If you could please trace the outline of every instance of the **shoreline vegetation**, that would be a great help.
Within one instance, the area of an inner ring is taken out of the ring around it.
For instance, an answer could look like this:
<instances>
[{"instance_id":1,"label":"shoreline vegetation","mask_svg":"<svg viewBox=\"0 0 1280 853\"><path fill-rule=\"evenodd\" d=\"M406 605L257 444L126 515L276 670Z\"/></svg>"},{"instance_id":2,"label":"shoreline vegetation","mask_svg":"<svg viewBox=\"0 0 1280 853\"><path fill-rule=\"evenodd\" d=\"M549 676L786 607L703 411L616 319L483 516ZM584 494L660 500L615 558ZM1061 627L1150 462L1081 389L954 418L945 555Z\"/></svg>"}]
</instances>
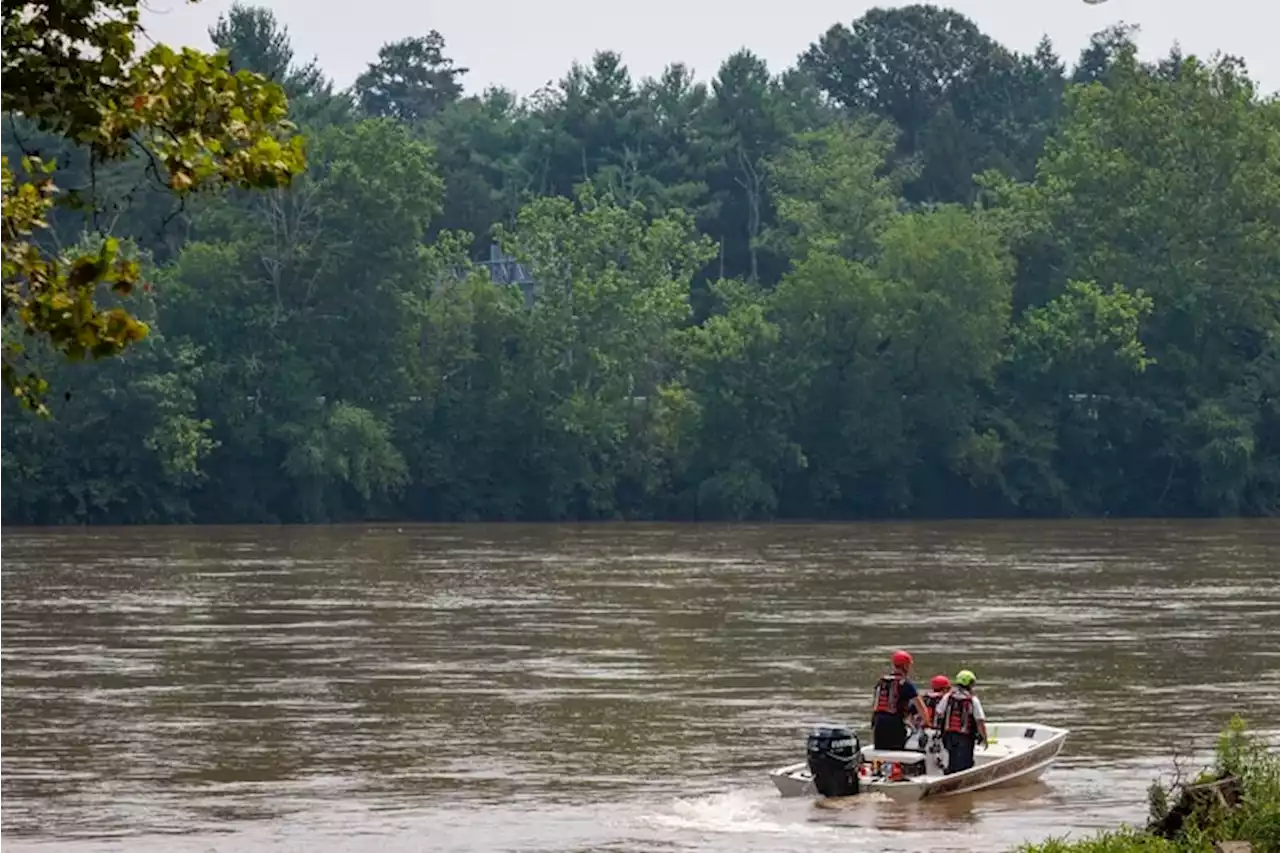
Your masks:
<instances>
[{"instance_id":1,"label":"shoreline vegetation","mask_svg":"<svg viewBox=\"0 0 1280 853\"><path fill-rule=\"evenodd\" d=\"M1054 839L1018 847L1015 853L1236 853L1280 853L1280 754L1247 731L1243 721L1235 716L1218 739L1213 765L1191 779L1182 779L1182 768L1178 766L1174 781L1167 786L1154 781L1149 790L1149 821L1145 828L1126 827L1078 839Z\"/></svg>"},{"instance_id":2,"label":"shoreline vegetation","mask_svg":"<svg viewBox=\"0 0 1280 853\"><path fill-rule=\"evenodd\" d=\"M1280 508L1280 107L1233 57L1137 59L1133 27L1102 29L1068 61L1046 40L1028 54L1006 49L958 12L930 4L878 9L821 33L789 69L772 69L747 49L728 57L706 84L678 62L653 79L634 80L620 55L604 50L536 93L472 92L437 31L385 45L350 91L338 91L316 63L295 58L286 27L264 8L234 5L210 31L231 72L193 52L152 51L165 89L124 99L93 96L66 115L43 115L42 74L91 89L105 78L97 72L64 80L35 53L5 52L28 65L6 78L4 153L12 168L33 153L52 165L60 193L43 226L35 194L27 198L34 276L55 256L122 322L84 343L61 310L10 311L10 269L6 266L6 378L42 376L51 418L38 418L6 394L1 428L4 524L235 523L1277 516ZM254 120L205 127L217 110L187 109L192 78ZM171 171L128 140L148 121ZM117 66L134 50L114 23L101 29ZM227 191L172 193L207 178ZM11 91L34 92L19 116ZM34 318L51 337L23 337ZM96 6L134 9L134 0L104 0Z\"/></svg>"}]
</instances>

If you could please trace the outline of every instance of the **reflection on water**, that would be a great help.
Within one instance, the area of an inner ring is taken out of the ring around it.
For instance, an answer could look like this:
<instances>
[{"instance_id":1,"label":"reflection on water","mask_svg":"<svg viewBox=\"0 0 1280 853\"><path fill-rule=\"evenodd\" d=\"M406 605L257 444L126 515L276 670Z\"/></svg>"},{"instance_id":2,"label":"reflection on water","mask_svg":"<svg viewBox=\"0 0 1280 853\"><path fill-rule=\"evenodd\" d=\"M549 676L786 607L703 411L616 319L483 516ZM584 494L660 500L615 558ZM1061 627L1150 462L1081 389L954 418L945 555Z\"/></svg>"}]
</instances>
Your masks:
<instances>
[{"instance_id":1,"label":"reflection on water","mask_svg":"<svg viewBox=\"0 0 1280 853\"><path fill-rule=\"evenodd\" d=\"M475 527L219 528L7 532L3 544L3 827L6 849L118 850L171 851L314 849L385 853L413 850L807 850L824 835L850 850L991 850L1025 840L1141 819L1147 780L1164 767L1171 743L1190 736L1204 747L1232 710L1271 724L1270 698L1280 684L1280 524L1264 523ZM807 725L825 718L863 724L871 685L888 651L902 645L914 651L922 675L975 668L992 717L1042 720L1072 729L1065 754L1042 786L904 807L872 798L840 813L777 797L764 773L801 755Z\"/></svg>"}]
</instances>

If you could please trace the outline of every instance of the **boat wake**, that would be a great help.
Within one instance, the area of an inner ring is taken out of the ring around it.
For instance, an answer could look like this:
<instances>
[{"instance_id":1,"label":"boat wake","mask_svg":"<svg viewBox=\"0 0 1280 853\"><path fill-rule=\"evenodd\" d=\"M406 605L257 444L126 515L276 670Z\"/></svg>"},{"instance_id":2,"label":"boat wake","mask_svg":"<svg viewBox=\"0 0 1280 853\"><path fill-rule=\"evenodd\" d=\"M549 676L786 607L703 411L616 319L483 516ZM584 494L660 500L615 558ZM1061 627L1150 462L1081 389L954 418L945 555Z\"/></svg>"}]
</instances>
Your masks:
<instances>
[{"instance_id":1,"label":"boat wake","mask_svg":"<svg viewBox=\"0 0 1280 853\"><path fill-rule=\"evenodd\" d=\"M675 800L669 812L652 815L647 822L662 829L708 833L779 834L793 835L822 835L834 831L831 827L808 822L793 808L779 808L779 801L772 796L766 797L757 792L731 791L723 793Z\"/></svg>"}]
</instances>

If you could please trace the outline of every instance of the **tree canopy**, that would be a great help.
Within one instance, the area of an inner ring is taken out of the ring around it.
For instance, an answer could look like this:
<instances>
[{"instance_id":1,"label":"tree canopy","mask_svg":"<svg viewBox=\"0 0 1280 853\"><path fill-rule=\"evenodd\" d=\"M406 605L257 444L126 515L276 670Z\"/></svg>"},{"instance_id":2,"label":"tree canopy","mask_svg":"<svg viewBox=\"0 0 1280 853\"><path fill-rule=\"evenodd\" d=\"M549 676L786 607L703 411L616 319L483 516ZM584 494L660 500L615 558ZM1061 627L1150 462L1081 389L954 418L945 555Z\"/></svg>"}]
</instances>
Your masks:
<instances>
[{"instance_id":1,"label":"tree canopy","mask_svg":"<svg viewBox=\"0 0 1280 853\"><path fill-rule=\"evenodd\" d=\"M5 4L5 326L7 399L3 427L3 513L9 523L677 518L681 519L1276 514L1280 506L1280 108L1232 57L1138 59L1128 27L1099 32L1069 65L1046 40L1028 55L1001 46L960 13L925 4L878 10L819 34L791 68L774 70L747 49L730 56L706 83L676 62L655 78L635 79L619 54L605 50L527 98L498 88L470 95L439 31L386 44L349 91L337 91L317 64L296 58L285 27L267 10L235 5L210 31L219 53L135 51L136 2ZM54 56L21 47L62 26L105 50ZM17 411L39 399L48 382L50 419ZM69 191L55 196L42 162ZM89 367L66 358L114 355Z\"/></svg>"},{"instance_id":2,"label":"tree canopy","mask_svg":"<svg viewBox=\"0 0 1280 853\"><path fill-rule=\"evenodd\" d=\"M121 254L118 238L110 236L79 254L51 251L41 244L52 208L59 205L96 209L95 183L100 165L145 157L145 175L180 196L214 186L283 187L303 166L301 138L288 138L287 103L281 88L248 71L232 72L226 54L208 55L188 48L179 52L161 44L140 52L139 0L6 0L3 7L2 107L10 124L7 141L17 147L18 172L12 170L7 152L3 162L3 315L6 337L3 347L4 388L32 408L43 409L45 382L38 371L18 368L27 351L17 337L35 338L73 359L117 354L146 335L149 328L131 314L127 303L100 307L95 299L104 285L117 295L129 295L138 279L139 265ZM76 146L86 159L89 184L60 194L55 175L57 162L26 150L18 119L34 130Z\"/></svg>"}]
</instances>

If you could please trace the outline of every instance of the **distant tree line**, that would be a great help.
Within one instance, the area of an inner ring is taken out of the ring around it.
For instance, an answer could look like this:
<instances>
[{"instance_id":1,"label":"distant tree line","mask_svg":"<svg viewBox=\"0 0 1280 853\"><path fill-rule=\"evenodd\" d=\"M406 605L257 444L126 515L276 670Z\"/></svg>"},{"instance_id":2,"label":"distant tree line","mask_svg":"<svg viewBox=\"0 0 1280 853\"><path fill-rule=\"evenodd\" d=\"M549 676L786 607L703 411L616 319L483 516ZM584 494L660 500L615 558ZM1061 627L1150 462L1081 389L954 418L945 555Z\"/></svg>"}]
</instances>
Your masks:
<instances>
[{"instance_id":1,"label":"distant tree line","mask_svg":"<svg viewBox=\"0 0 1280 853\"><path fill-rule=\"evenodd\" d=\"M231 63L280 83L306 141L309 169L284 188L173 198L136 157L91 169L87 151L8 114L3 145L11 160L33 150L58 163L62 184L94 188L93 209L58 209L49 231L59 247L93 250L109 227L149 284L126 298L151 334L114 358L72 365L48 347L30 352L50 386L49 420L4 403L3 510L6 523L313 522L367 519L439 520L684 519L1275 514L1280 507L1280 102L1260 94L1236 59L1138 61L1130 28L1099 32L1069 69L1046 40L1029 56L1005 49L959 13L926 4L874 11L822 34L791 68L776 74L748 50L730 56L707 86L680 63L638 82L611 51L525 99L498 88L470 96L439 32L386 45L348 92L293 55L287 30L265 9L235 5L210 32ZM527 273L524 289L485 265L495 244Z\"/></svg>"}]
</instances>

